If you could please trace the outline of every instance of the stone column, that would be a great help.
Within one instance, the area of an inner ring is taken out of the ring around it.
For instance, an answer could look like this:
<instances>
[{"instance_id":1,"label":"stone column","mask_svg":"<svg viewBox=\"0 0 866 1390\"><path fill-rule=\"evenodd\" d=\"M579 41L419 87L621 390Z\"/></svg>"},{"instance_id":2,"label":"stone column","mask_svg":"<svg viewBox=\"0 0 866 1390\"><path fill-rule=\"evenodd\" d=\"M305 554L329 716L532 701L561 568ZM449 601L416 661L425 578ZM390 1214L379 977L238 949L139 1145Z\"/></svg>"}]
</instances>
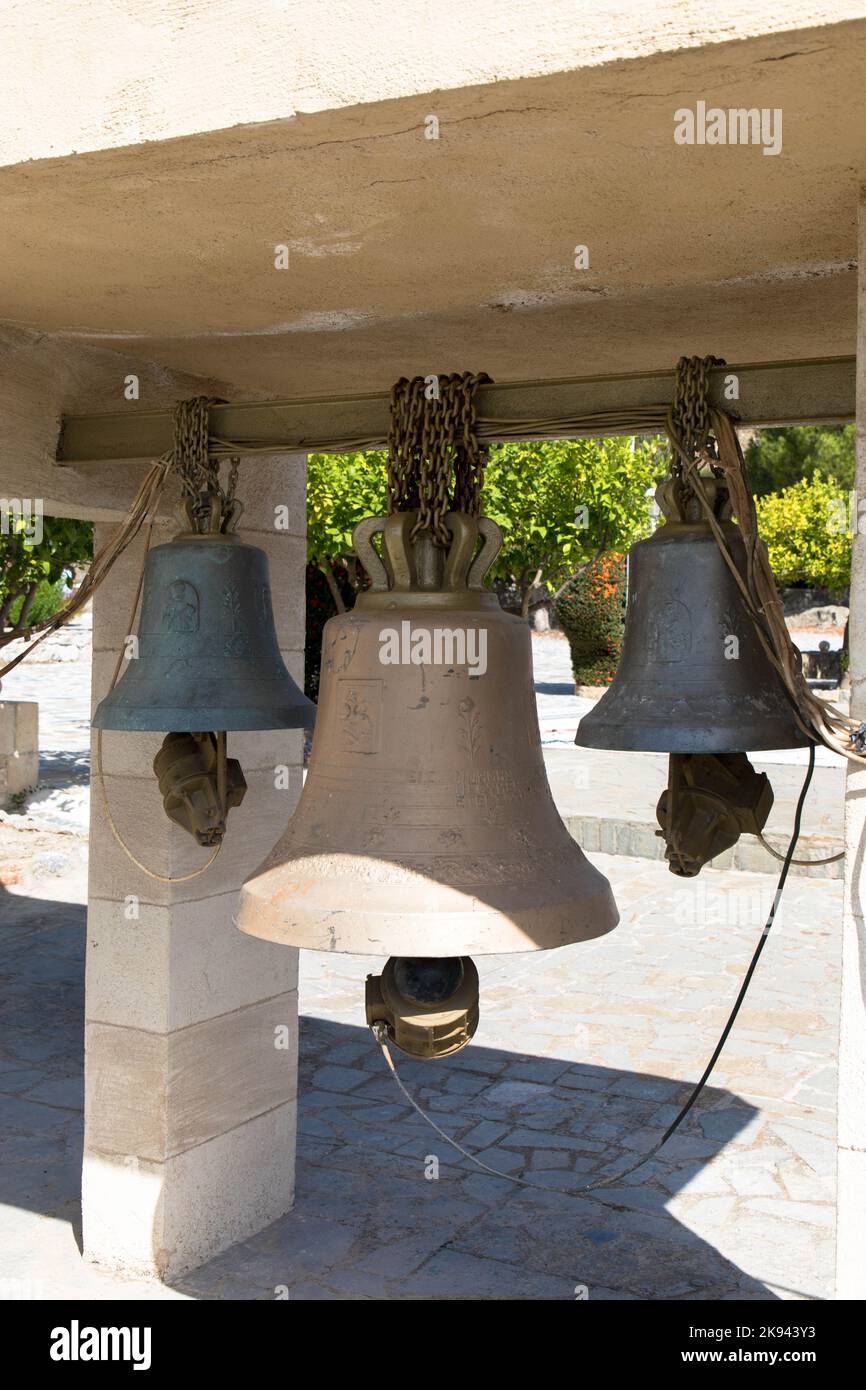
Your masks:
<instances>
[{"instance_id":1,"label":"stone column","mask_svg":"<svg viewBox=\"0 0 866 1390\"><path fill-rule=\"evenodd\" d=\"M238 890L282 833L301 789L302 731L228 735L228 753L241 761L249 788L242 806L231 811L223 850L205 875L172 885L149 877L130 861L111 834L95 778L92 793L86 999L86 1082L83 1223L85 1256L103 1266L169 1281L289 1211L293 1201L297 1079L297 951L245 937L231 923ZM268 552L274 609L283 657L298 684L303 685L306 459L288 455L277 459L248 459L241 465L239 493L246 506L240 535ZM161 875L182 876L204 862L208 853L166 818L150 764L165 735L108 733L103 735L105 781L112 817L138 859ZM93 703L106 694L125 635L143 553L140 542L128 550L94 600ZM275 524L277 507L288 507L288 530ZM180 527L162 526L152 543L169 539ZM100 526L96 544L102 544L113 528Z\"/></svg>"},{"instance_id":2,"label":"stone column","mask_svg":"<svg viewBox=\"0 0 866 1390\"><path fill-rule=\"evenodd\" d=\"M837 1299L866 1299L866 861L866 771L849 762L846 787L846 844L842 995L840 1031L838 1121L837 1272ZM850 625L851 714L866 721L866 193L860 203L859 234L860 257L857 346L857 440L856 485L858 524L854 524Z\"/></svg>"}]
</instances>

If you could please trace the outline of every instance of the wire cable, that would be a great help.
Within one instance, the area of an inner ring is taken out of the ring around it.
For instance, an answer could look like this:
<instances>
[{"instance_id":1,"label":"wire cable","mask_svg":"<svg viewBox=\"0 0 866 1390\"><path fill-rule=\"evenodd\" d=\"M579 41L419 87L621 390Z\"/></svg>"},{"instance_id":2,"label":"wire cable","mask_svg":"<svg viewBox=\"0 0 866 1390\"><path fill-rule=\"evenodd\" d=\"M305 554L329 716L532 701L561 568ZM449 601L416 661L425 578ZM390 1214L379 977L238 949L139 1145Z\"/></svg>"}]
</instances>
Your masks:
<instances>
[{"instance_id":1,"label":"wire cable","mask_svg":"<svg viewBox=\"0 0 866 1390\"><path fill-rule=\"evenodd\" d=\"M739 1013L775 919L790 869L801 829L803 809L813 775L815 763L815 744L810 744L807 770L797 803L792 834L768 916L726 1023L702 1076L679 1111L658 1142L632 1164L575 1188L556 1187L542 1184L492 1168L463 1147L443 1130L418 1103L403 1083L389 1050L386 1026L382 1023L373 1024L373 1036L379 1044L394 1080L407 1101L441 1138L477 1167L495 1177L523 1186L574 1197L588 1194L623 1179L643 1166L660 1151L678 1129L697 1101L713 1071Z\"/></svg>"}]
</instances>

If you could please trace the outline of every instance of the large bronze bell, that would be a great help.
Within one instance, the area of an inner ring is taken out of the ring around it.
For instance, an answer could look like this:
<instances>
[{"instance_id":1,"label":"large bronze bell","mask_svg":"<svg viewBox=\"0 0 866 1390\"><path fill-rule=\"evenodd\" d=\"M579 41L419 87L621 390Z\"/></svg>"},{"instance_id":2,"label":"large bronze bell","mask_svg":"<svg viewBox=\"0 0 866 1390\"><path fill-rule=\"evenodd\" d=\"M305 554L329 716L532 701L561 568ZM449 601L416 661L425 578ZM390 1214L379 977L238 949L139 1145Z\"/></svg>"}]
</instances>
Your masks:
<instances>
[{"instance_id":1,"label":"large bronze bell","mask_svg":"<svg viewBox=\"0 0 866 1390\"><path fill-rule=\"evenodd\" d=\"M266 553L228 533L199 533L187 531L148 552L144 577L137 659L131 660L117 685L98 705L93 722L94 728L108 730L189 732L312 727L316 707L303 695L282 662L274 626Z\"/></svg>"},{"instance_id":2,"label":"large bronze bell","mask_svg":"<svg viewBox=\"0 0 866 1390\"><path fill-rule=\"evenodd\" d=\"M368 993L368 1020L377 1022L402 1000L390 1037L415 1055L440 1055L467 1042L477 1020L477 998L455 1008L473 974L469 954L531 951L587 940L610 931L619 919L609 885L570 837L554 806L545 774L534 697L529 628L504 610L481 583L502 542L494 523L452 511L445 519L453 540L447 550L436 548L425 530L412 539L416 512L363 521L354 533L355 548L374 581L349 614L333 617L324 628L320 696L311 763L302 798L282 839L242 890L236 924L250 934L298 947L393 956L398 961ZM428 1045L407 1043L420 1026L427 1019ZM384 564L370 541L381 530ZM474 558L479 533L484 545Z\"/></svg>"},{"instance_id":3,"label":"large bronze bell","mask_svg":"<svg viewBox=\"0 0 866 1390\"><path fill-rule=\"evenodd\" d=\"M629 551L627 604L622 654L612 685L580 722L575 743L593 748L680 753L717 753L805 746L809 741L796 723L792 704L762 647L739 590L696 499L684 499L678 484L669 480L655 494L667 520L649 539L638 542ZM718 519L735 562L745 573L746 557L738 526L731 520L725 489L709 480L704 486L717 495Z\"/></svg>"}]
</instances>

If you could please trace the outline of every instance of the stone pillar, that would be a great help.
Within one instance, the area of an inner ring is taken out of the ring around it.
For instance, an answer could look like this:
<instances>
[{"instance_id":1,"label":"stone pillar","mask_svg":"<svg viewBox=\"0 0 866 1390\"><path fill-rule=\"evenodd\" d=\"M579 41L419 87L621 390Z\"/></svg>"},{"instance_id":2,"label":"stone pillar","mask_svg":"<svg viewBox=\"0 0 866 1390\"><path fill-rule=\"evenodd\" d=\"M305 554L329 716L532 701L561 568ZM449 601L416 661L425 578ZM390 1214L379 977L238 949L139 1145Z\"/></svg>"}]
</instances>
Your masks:
<instances>
[{"instance_id":1,"label":"stone pillar","mask_svg":"<svg viewBox=\"0 0 866 1390\"><path fill-rule=\"evenodd\" d=\"M35 787L39 777L38 703L29 701L3 701L0 695L0 809L5 809L10 798Z\"/></svg>"},{"instance_id":2,"label":"stone pillar","mask_svg":"<svg viewBox=\"0 0 866 1390\"><path fill-rule=\"evenodd\" d=\"M849 762L846 787L846 845L842 993L840 1033L838 1118L837 1299L866 1299L866 861L866 771ZM852 523L854 532L849 639L851 683L851 714L866 721L866 497L866 193L860 203L859 235L860 255L857 349L857 438L856 489L859 524Z\"/></svg>"},{"instance_id":3,"label":"stone pillar","mask_svg":"<svg viewBox=\"0 0 866 1390\"><path fill-rule=\"evenodd\" d=\"M281 835L301 787L302 730L228 735L228 754L240 759L249 787L243 804L230 812L224 847L211 868L200 877L173 884L150 878L130 861L111 834L95 778L92 793L86 999L86 1082L83 1217L84 1253L94 1263L169 1281L288 1212L293 1201L297 1079L297 952L243 935L231 923L240 885ZM242 537L267 550L276 623L285 662L299 684L303 684L306 459L288 455L277 460L248 459L241 465L239 493L245 504ZM151 765L164 734L103 734L105 781L112 817L138 859L161 875L182 876L204 862L208 853L166 818ZM125 635L144 550L140 542L126 552L94 600L93 704L106 694ZM275 529L275 507L288 507L289 530ZM153 544L169 539L180 527L162 526ZM96 544L102 544L113 528L100 526Z\"/></svg>"}]
</instances>

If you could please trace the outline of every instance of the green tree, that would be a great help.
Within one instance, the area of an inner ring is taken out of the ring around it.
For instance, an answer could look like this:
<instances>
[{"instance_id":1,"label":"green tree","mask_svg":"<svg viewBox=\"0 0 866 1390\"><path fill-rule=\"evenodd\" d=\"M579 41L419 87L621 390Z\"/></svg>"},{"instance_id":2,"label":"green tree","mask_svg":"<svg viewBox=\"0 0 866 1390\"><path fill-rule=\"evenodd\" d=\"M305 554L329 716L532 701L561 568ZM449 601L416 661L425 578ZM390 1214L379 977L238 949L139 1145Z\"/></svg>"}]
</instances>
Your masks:
<instances>
[{"instance_id":1,"label":"green tree","mask_svg":"<svg viewBox=\"0 0 866 1390\"><path fill-rule=\"evenodd\" d=\"M503 444L492 448L483 491L483 511L503 529L504 545L491 576L516 588L520 596L522 614L527 617L532 607L553 603L580 569L607 551L626 551L632 542L649 532L653 484L665 469L666 456L659 440L639 441L619 437L600 440L536 441Z\"/></svg>"},{"instance_id":2,"label":"green tree","mask_svg":"<svg viewBox=\"0 0 866 1390\"><path fill-rule=\"evenodd\" d=\"M804 478L808 479L817 473L836 479L843 491L853 488L855 463L855 427L851 425L840 426L767 428L757 431L748 444L745 455L749 480L755 497L780 493Z\"/></svg>"},{"instance_id":3,"label":"green tree","mask_svg":"<svg viewBox=\"0 0 866 1390\"><path fill-rule=\"evenodd\" d=\"M518 590L524 617L535 606L550 603L581 567L606 551L625 551L634 539L648 532L652 486L667 464L664 449L658 439L638 442L620 437L602 440L533 441L492 446L482 494L482 508L503 530L504 544L490 577ZM347 606L334 570L345 566L354 590L360 581L351 548L352 529L363 517L387 511L386 454L382 451L311 455L308 461L308 560L324 574L338 612Z\"/></svg>"},{"instance_id":4,"label":"green tree","mask_svg":"<svg viewBox=\"0 0 866 1390\"><path fill-rule=\"evenodd\" d=\"M344 596L334 574L335 566L344 565L354 588L358 587L359 578L351 544L352 530L366 516L384 514L387 509L387 492L386 455L383 450L342 454L313 454L308 457L307 510L307 561L316 566L325 577L337 610L345 612Z\"/></svg>"},{"instance_id":5,"label":"green tree","mask_svg":"<svg viewBox=\"0 0 866 1390\"><path fill-rule=\"evenodd\" d=\"M88 561L92 555L92 523L61 518L44 518L41 538L38 542L30 538L28 518L5 508L0 513L0 647L25 634L29 625L50 615L51 590L56 596L55 612L61 601L60 581L71 575L75 566Z\"/></svg>"},{"instance_id":6,"label":"green tree","mask_svg":"<svg viewBox=\"0 0 866 1390\"><path fill-rule=\"evenodd\" d=\"M803 583L837 592L850 583L851 537L847 514L848 497L838 480L815 472L812 477L802 479L783 491L756 499L759 532L767 544L771 566L778 583L784 585Z\"/></svg>"}]
</instances>

